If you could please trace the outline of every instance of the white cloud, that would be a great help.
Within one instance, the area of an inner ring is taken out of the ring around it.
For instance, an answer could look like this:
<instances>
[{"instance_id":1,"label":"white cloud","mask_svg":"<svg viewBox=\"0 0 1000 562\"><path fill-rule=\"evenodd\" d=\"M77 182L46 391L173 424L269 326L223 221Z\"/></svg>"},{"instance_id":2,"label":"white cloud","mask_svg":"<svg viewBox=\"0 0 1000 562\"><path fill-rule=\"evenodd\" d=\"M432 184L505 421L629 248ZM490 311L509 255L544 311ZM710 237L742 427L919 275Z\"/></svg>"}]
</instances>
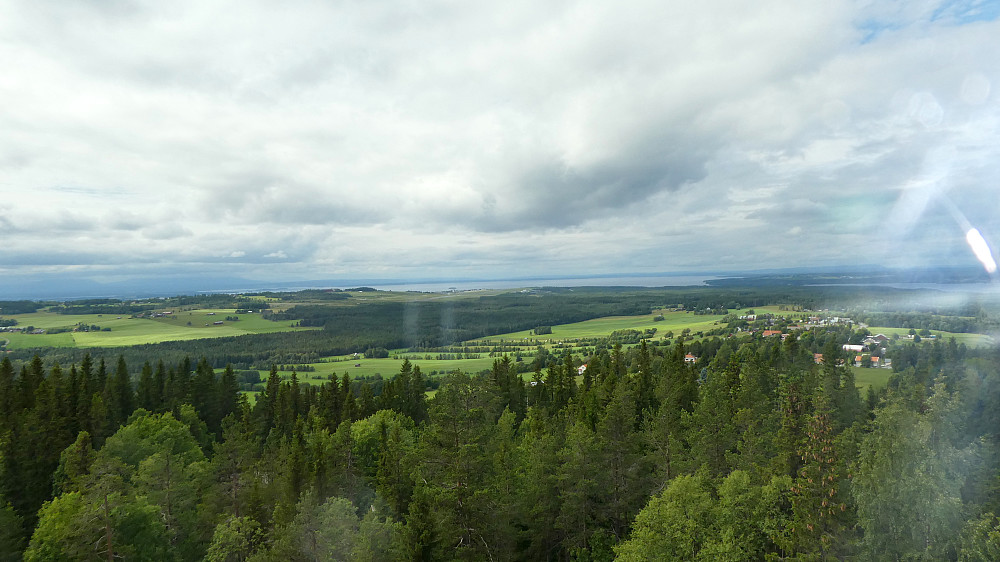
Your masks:
<instances>
[{"instance_id":1,"label":"white cloud","mask_svg":"<svg viewBox=\"0 0 1000 562\"><path fill-rule=\"evenodd\" d=\"M909 185L931 182L937 154L951 150L946 179L933 187L971 216L988 241L1000 237L995 191L998 159L997 21L933 3L768 1L761 4L722 1L696 6L661 2L549 4L514 2L492 8L433 2L342 5L304 1L278 7L264 2L46 4L10 11L0 24L5 71L0 77L0 228L6 236L0 256L16 260L41 251L52 264L105 266L131 258L200 268L222 256L245 263L279 260L311 277L400 272L503 274L528 267L549 273L756 266L764 256L786 266L836 262L861 233L889 223L907 236L922 236L926 205L912 206ZM795 234L796 242L773 256L756 241L775 229ZM940 244L921 245L921 260L946 259Z\"/></svg>"}]
</instances>

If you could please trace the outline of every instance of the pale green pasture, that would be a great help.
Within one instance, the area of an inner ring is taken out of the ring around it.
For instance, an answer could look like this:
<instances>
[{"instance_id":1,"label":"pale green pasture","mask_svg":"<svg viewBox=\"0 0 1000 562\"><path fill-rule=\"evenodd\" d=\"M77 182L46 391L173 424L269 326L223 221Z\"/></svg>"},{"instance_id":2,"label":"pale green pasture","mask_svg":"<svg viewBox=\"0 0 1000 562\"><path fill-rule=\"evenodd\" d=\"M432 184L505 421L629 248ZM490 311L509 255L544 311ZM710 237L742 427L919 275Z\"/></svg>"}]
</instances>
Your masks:
<instances>
[{"instance_id":1,"label":"pale green pasture","mask_svg":"<svg viewBox=\"0 0 1000 562\"><path fill-rule=\"evenodd\" d=\"M817 316L817 312L800 312L791 310L791 305L785 305L789 310L781 310L781 305L765 305L767 306L750 307L737 310L731 310L730 312L739 316L750 314L751 309L754 314L771 314L775 316L785 317L791 319L805 319L811 316Z\"/></svg>"},{"instance_id":2,"label":"pale green pasture","mask_svg":"<svg viewBox=\"0 0 1000 562\"><path fill-rule=\"evenodd\" d=\"M250 406L254 406L255 405L260 393L259 391L240 391L247 399ZM428 400L434 397L437 393L437 389L434 389L425 391L425 395Z\"/></svg>"},{"instance_id":3,"label":"pale green pasture","mask_svg":"<svg viewBox=\"0 0 1000 562\"><path fill-rule=\"evenodd\" d=\"M379 376L390 378L398 374L404 360L391 358L369 359L360 358L337 361L326 361L308 364L316 371L297 373L298 380L312 384L323 384L333 373L340 379L345 373L351 378ZM484 354L483 358L475 359L437 360L411 359L411 365L420 367L422 373L427 376L434 372L441 374L457 370L470 373L491 369L494 359ZM282 371L278 374L284 379L290 377L291 371ZM261 371L262 381L267 379L268 371Z\"/></svg>"},{"instance_id":4,"label":"pale green pasture","mask_svg":"<svg viewBox=\"0 0 1000 562\"><path fill-rule=\"evenodd\" d=\"M74 347L73 334L69 333L53 334L38 334L2 333L0 336L0 344L4 340L8 341L5 349L20 349L38 347Z\"/></svg>"},{"instance_id":5,"label":"pale green pasture","mask_svg":"<svg viewBox=\"0 0 1000 562\"><path fill-rule=\"evenodd\" d=\"M215 331L226 328L239 330L241 334L225 334L229 335L238 335L246 333L266 333L292 330L291 325L296 322L293 320L276 322L262 318L258 313L245 314L236 314L235 309L199 309L191 311L185 311L153 319L157 323L172 326L211 331ZM226 316L234 316L239 319L235 322L225 321ZM202 335L197 337L220 337L213 334L211 335ZM218 321L222 321L223 325L214 325Z\"/></svg>"},{"instance_id":6,"label":"pale green pasture","mask_svg":"<svg viewBox=\"0 0 1000 562\"><path fill-rule=\"evenodd\" d=\"M112 330L96 332L67 332L56 334L26 334L12 333L0 335L0 339L9 339L8 349L49 346L54 347L112 347L187 340L295 330L300 329L291 327L294 321L273 322L262 318L257 314L241 314L237 322L225 322L226 315L235 315L234 309L184 311L170 316L154 319L112 315L64 315L46 312L9 316L18 320L18 327L33 326L40 329L72 328L81 322L89 326L94 325ZM223 321L223 325L214 325L215 321Z\"/></svg>"},{"instance_id":7,"label":"pale green pasture","mask_svg":"<svg viewBox=\"0 0 1000 562\"><path fill-rule=\"evenodd\" d=\"M996 341L992 336L983 334L969 333L957 333L934 330L930 332L946 344L953 336L958 344L964 343L969 347L982 347L995 345ZM882 334L891 337L894 335L900 335L900 342L911 341L906 339L910 328L904 328L882 327L871 326L867 328L872 334ZM921 343L934 341L930 339L922 339Z\"/></svg>"},{"instance_id":8,"label":"pale green pasture","mask_svg":"<svg viewBox=\"0 0 1000 562\"><path fill-rule=\"evenodd\" d=\"M862 390L866 390L869 386L873 386L876 390L885 387L889 378L893 372L891 369L879 368L870 368L850 366L854 373L857 387Z\"/></svg>"},{"instance_id":9,"label":"pale green pasture","mask_svg":"<svg viewBox=\"0 0 1000 562\"><path fill-rule=\"evenodd\" d=\"M532 335L529 330L482 338L478 341L490 341L503 340L507 341L532 340L525 345L541 344L581 338L593 338L609 336L613 332L617 330L633 329L642 331L652 328L658 329L653 338L661 338L671 331L677 336L685 329L690 329L692 334L713 329L720 326L722 316L698 315L688 312L663 312L664 321L653 321L657 313L637 316L622 316L604 317L576 323L552 326L552 334Z\"/></svg>"},{"instance_id":10,"label":"pale green pasture","mask_svg":"<svg viewBox=\"0 0 1000 562\"><path fill-rule=\"evenodd\" d=\"M72 328L81 322L89 326L94 325L111 328L112 332L94 332L94 336L102 335L109 336L115 334L115 331L125 329L132 321L127 316L119 317L115 315L64 315L47 312L36 312L36 313L8 316L18 321L18 327L22 328L33 326L38 329L51 330L61 328ZM8 348L12 349L36 347L73 347L77 345L74 335L80 335L69 332L64 332L57 334L30 334L8 333L1 336L10 340Z\"/></svg>"}]
</instances>

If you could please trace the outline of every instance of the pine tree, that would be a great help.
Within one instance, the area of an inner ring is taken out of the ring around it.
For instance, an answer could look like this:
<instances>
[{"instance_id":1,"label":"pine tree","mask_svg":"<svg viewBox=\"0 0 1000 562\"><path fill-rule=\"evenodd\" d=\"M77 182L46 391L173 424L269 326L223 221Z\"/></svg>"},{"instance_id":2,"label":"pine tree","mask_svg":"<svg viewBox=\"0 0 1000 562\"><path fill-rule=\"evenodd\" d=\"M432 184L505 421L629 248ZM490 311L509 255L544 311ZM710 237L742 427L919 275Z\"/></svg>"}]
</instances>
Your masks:
<instances>
[{"instance_id":1,"label":"pine tree","mask_svg":"<svg viewBox=\"0 0 1000 562\"><path fill-rule=\"evenodd\" d=\"M397 518L403 520L408 512L410 500L414 484L412 476L412 468L409 464L400 426L394 423L388 431L384 422L380 426L380 440L378 464L376 478L376 491L388 504Z\"/></svg>"},{"instance_id":2,"label":"pine tree","mask_svg":"<svg viewBox=\"0 0 1000 562\"><path fill-rule=\"evenodd\" d=\"M153 382L151 390L151 401L155 406L153 411L162 412L166 410L166 398L167 378L166 368L163 360L159 360L153 377Z\"/></svg>"},{"instance_id":3,"label":"pine tree","mask_svg":"<svg viewBox=\"0 0 1000 562\"><path fill-rule=\"evenodd\" d=\"M327 431L335 431L340 422L342 401L340 394L339 381L335 375L331 375L329 381L321 385L318 400L318 410L319 414L324 421Z\"/></svg>"},{"instance_id":4,"label":"pine tree","mask_svg":"<svg viewBox=\"0 0 1000 562\"><path fill-rule=\"evenodd\" d=\"M100 359L97 370L95 374L95 380L92 386L93 391L97 392L101 392L106 388L108 376L107 373L107 367L103 355Z\"/></svg>"},{"instance_id":5,"label":"pine tree","mask_svg":"<svg viewBox=\"0 0 1000 562\"><path fill-rule=\"evenodd\" d=\"M81 491L84 484L84 480L89 473L94 454L91 437L87 431L81 431L74 442L61 453L58 467L54 474L53 495L57 496L62 493L72 491Z\"/></svg>"},{"instance_id":6,"label":"pine tree","mask_svg":"<svg viewBox=\"0 0 1000 562\"><path fill-rule=\"evenodd\" d=\"M137 399L139 407L152 411L156 411L156 405L154 402L154 384L152 368L148 361L144 363L137 386Z\"/></svg>"},{"instance_id":7,"label":"pine tree","mask_svg":"<svg viewBox=\"0 0 1000 562\"><path fill-rule=\"evenodd\" d=\"M260 453L254 430L250 409L244 397L237 402L237 411L225 418L222 424L223 439L215 445L212 460L212 470L220 487L222 505L225 512L235 517L240 517L247 512L246 506L250 482L253 478L251 469Z\"/></svg>"},{"instance_id":8,"label":"pine tree","mask_svg":"<svg viewBox=\"0 0 1000 562\"><path fill-rule=\"evenodd\" d=\"M418 425L424 423L427 419L426 389L424 379L421 370L419 366L414 366L409 388L407 394L407 411L405 412ZM523 389L523 385L521 385L520 401L523 403L524 398Z\"/></svg>"},{"instance_id":9,"label":"pine tree","mask_svg":"<svg viewBox=\"0 0 1000 562\"><path fill-rule=\"evenodd\" d=\"M345 373L341 387L341 391L343 395L343 400L341 409L342 419L341 423L354 421L363 417L359 413L358 401L355 398L350 382Z\"/></svg>"},{"instance_id":10,"label":"pine tree","mask_svg":"<svg viewBox=\"0 0 1000 562\"><path fill-rule=\"evenodd\" d=\"M787 551L826 558L836 555L839 542L843 541L843 522L847 505L840 491L842 478L841 465L834 444L834 429L830 407L821 387L816 393L813 402L814 412L808 419L805 432L805 439L798 450L801 466L791 488L792 520Z\"/></svg>"},{"instance_id":11,"label":"pine tree","mask_svg":"<svg viewBox=\"0 0 1000 562\"><path fill-rule=\"evenodd\" d=\"M228 363L219 380L219 387L215 394L217 402L215 409L215 413L218 420L218 426L214 431L217 435L221 435L221 428L222 420L237 411L237 398L239 395L239 386L236 380L235 373L231 364Z\"/></svg>"},{"instance_id":12,"label":"pine tree","mask_svg":"<svg viewBox=\"0 0 1000 562\"><path fill-rule=\"evenodd\" d=\"M272 365L265 387L259 396L253 411L254 416L257 421L257 432L259 441L263 443L271 430L275 426L277 415L279 393L281 385L280 377L278 375L276 366Z\"/></svg>"},{"instance_id":13,"label":"pine tree","mask_svg":"<svg viewBox=\"0 0 1000 562\"><path fill-rule=\"evenodd\" d=\"M106 379L104 396L111 426L116 427L124 423L135 407L135 398L127 365L124 358L120 354L114 374Z\"/></svg>"},{"instance_id":14,"label":"pine tree","mask_svg":"<svg viewBox=\"0 0 1000 562\"><path fill-rule=\"evenodd\" d=\"M0 362L0 433L9 427L15 412L14 403L15 382L13 365L8 357L4 356Z\"/></svg>"},{"instance_id":15,"label":"pine tree","mask_svg":"<svg viewBox=\"0 0 1000 562\"><path fill-rule=\"evenodd\" d=\"M206 358L202 357L198 362L195 369L195 375L191 381L190 402L195 409L208 426L210 431L214 433L220 429L221 421L218 410L219 404L218 387L214 370Z\"/></svg>"},{"instance_id":16,"label":"pine tree","mask_svg":"<svg viewBox=\"0 0 1000 562\"><path fill-rule=\"evenodd\" d=\"M645 339L643 339L639 349L637 381L637 387L635 393L636 423L636 427L640 427L647 415L653 415L658 406L658 404L653 382L654 378L649 350Z\"/></svg>"},{"instance_id":17,"label":"pine tree","mask_svg":"<svg viewBox=\"0 0 1000 562\"><path fill-rule=\"evenodd\" d=\"M736 412L735 395L738 388L741 365L738 361L730 361L725 370L710 373L700 392L700 398L691 415L686 418L687 435L691 445L691 452L697 465L704 465L712 476L721 477L730 471L731 456L736 450L739 433L734 419Z\"/></svg>"},{"instance_id":18,"label":"pine tree","mask_svg":"<svg viewBox=\"0 0 1000 562\"><path fill-rule=\"evenodd\" d=\"M370 384L365 380L361 385L358 400L358 418L363 419L373 415L377 410L376 401Z\"/></svg>"}]
</instances>

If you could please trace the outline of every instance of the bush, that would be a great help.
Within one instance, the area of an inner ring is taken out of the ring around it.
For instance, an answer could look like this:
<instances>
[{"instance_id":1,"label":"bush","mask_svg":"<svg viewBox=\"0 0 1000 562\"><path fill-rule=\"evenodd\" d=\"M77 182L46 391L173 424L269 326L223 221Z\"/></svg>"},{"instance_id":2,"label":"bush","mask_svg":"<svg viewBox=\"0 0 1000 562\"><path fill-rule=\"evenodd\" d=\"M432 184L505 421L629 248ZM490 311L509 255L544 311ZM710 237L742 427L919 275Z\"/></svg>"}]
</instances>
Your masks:
<instances>
[{"instance_id":1,"label":"bush","mask_svg":"<svg viewBox=\"0 0 1000 562\"><path fill-rule=\"evenodd\" d=\"M261 381L260 373L256 370L245 370L238 373L237 377L237 381L241 383L254 384L260 383Z\"/></svg>"}]
</instances>

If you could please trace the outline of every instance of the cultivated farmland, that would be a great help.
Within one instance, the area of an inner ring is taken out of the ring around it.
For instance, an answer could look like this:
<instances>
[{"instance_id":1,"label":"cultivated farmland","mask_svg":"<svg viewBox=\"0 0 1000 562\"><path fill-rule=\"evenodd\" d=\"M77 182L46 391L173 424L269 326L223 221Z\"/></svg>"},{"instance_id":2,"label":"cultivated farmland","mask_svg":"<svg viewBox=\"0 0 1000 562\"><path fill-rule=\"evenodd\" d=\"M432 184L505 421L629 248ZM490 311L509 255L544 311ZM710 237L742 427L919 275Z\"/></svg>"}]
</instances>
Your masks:
<instances>
[{"instance_id":1,"label":"cultivated farmland","mask_svg":"<svg viewBox=\"0 0 1000 562\"><path fill-rule=\"evenodd\" d=\"M46 312L8 316L18 321L18 327L32 327L46 332L37 334L21 333L5 333L1 338L9 340L7 349L17 349L43 347L115 347L188 340L305 329L293 327L294 321L272 321L264 319L258 314L236 314L234 309L196 309L154 318L144 318L101 314L69 315ZM90 327L96 326L101 329L97 331L72 331L80 324ZM225 321L226 316L238 317L239 321Z\"/></svg>"}]
</instances>

